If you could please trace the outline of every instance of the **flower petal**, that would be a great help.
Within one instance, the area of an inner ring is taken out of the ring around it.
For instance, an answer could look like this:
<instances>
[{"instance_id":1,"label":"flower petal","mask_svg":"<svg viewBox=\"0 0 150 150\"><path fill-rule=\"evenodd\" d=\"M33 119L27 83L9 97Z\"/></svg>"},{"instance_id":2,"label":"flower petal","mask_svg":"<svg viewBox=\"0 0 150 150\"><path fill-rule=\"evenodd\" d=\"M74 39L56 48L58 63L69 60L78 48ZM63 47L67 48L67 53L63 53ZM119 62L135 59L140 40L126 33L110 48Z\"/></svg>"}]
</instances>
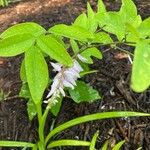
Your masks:
<instances>
[{"instance_id":1,"label":"flower petal","mask_svg":"<svg viewBox=\"0 0 150 150\"><path fill-rule=\"evenodd\" d=\"M81 61L86 63L88 60L84 57L82 55L78 54L77 57L80 59L78 60L82 60Z\"/></svg>"},{"instance_id":2,"label":"flower petal","mask_svg":"<svg viewBox=\"0 0 150 150\"><path fill-rule=\"evenodd\" d=\"M77 61L75 60L74 64L73 69L77 70L79 72L83 71L83 69Z\"/></svg>"},{"instance_id":3,"label":"flower petal","mask_svg":"<svg viewBox=\"0 0 150 150\"><path fill-rule=\"evenodd\" d=\"M65 97L65 93L63 89L64 88L59 87L59 90L63 97Z\"/></svg>"},{"instance_id":4,"label":"flower petal","mask_svg":"<svg viewBox=\"0 0 150 150\"><path fill-rule=\"evenodd\" d=\"M64 87L71 87L69 88L74 89L74 86L70 83L68 81L64 80L63 83Z\"/></svg>"},{"instance_id":5,"label":"flower petal","mask_svg":"<svg viewBox=\"0 0 150 150\"><path fill-rule=\"evenodd\" d=\"M62 65L58 63L54 63L52 61L51 64L54 69L54 71L59 71L57 72L61 71L61 69Z\"/></svg>"},{"instance_id":6,"label":"flower petal","mask_svg":"<svg viewBox=\"0 0 150 150\"><path fill-rule=\"evenodd\" d=\"M46 98L50 97L53 93L57 90L59 82L59 79L55 78L54 79L52 86L51 84L51 89Z\"/></svg>"}]
</instances>

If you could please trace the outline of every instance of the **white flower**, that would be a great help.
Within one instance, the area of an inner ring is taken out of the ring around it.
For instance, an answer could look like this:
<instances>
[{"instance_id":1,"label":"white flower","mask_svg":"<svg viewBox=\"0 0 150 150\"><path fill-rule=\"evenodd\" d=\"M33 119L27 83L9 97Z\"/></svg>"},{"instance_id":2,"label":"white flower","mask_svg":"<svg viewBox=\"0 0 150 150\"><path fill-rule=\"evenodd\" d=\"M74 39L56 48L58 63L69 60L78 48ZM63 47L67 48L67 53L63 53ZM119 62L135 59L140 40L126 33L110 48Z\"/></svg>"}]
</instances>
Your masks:
<instances>
[{"instance_id":1,"label":"white flower","mask_svg":"<svg viewBox=\"0 0 150 150\"><path fill-rule=\"evenodd\" d=\"M53 65L54 70L58 72L55 77L54 76L53 82L51 86L51 89L47 96L47 98L50 98L48 101L43 101L46 103L48 103L51 99L50 97L54 97L56 98L60 96L60 93L64 98L65 96L64 88L66 87L69 88L74 89L74 86L76 86L76 80L81 77L80 76L79 73L83 70L79 63L75 60L74 61L73 66L70 68L66 68L61 65L62 64L56 63L51 63L52 67Z\"/></svg>"},{"instance_id":2,"label":"white flower","mask_svg":"<svg viewBox=\"0 0 150 150\"><path fill-rule=\"evenodd\" d=\"M87 63L88 60L84 57L82 55L78 54L77 56L79 59L80 60L83 62Z\"/></svg>"},{"instance_id":3,"label":"white flower","mask_svg":"<svg viewBox=\"0 0 150 150\"><path fill-rule=\"evenodd\" d=\"M54 69L52 70L56 71L60 71L62 66L61 64L57 63L55 63L51 62L51 64Z\"/></svg>"}]
</instances>

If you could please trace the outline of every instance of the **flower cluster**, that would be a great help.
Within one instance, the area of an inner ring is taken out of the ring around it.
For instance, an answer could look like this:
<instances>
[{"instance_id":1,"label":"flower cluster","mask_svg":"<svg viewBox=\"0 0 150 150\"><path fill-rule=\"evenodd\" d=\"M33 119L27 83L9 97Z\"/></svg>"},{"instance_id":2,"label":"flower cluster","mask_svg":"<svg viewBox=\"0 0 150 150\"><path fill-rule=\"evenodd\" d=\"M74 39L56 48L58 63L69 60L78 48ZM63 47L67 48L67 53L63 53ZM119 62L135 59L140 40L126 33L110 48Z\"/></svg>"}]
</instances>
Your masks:
<instances>
[{"instance_id":1,"label":"flower cluster","mask_svg":"<svg viewBox=\"0 0 150 150\"><path fill-rule=\"evenodd\" d=\"M45 103L48 103L51 99L50 97L56 98L55 99L61 95L64 97L65 97L64 87L65 89L65 87L69 88L74 89L74 86L76 86L76 80L81 77L80 76L79 73L83 70L79 63L75 60L74 59L73 66L71 68L67 68L58 63L52 63L51 61L51 64L53 67L55 69L53 70L58 72L54 78L53 82L51 86L51 89L47 96L47 98L50 98L47 102L46 100Z\"/></svg>"}]
</instances>

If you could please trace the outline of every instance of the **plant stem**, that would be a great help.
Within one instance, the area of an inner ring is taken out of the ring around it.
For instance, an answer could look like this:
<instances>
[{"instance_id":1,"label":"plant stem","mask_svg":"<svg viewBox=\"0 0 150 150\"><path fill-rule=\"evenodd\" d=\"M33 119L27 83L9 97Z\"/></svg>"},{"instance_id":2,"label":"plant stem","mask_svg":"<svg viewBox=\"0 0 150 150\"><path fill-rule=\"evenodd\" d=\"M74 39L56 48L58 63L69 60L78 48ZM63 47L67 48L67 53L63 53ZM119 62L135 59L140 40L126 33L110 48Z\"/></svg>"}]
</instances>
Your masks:
<instances>
[{"instance_id":1,"label":"plant stem","mask_svg":"<svg viewBox=\"0 0 150 150\"><path fill-rule=\"evenodd\" d=\"M116 47L114 48L119 50L132 56L133 56L135 55L130 52L121 48L117 46L114 46Z\"/></svg>"},{"instance_id":2,"label":"plant stem","mask_svg":"<svg viewBox=\"0 0 150 150\"><path fill-rule=\"evenodd\" d=\"M38 118L39 126L38 130L39 138L40 141L38 142L39 150L45 150L44 139L44 126L43 128L44 125L42 123L42 111L41 104L36 104Z\"/></svg>"}]
</instances>

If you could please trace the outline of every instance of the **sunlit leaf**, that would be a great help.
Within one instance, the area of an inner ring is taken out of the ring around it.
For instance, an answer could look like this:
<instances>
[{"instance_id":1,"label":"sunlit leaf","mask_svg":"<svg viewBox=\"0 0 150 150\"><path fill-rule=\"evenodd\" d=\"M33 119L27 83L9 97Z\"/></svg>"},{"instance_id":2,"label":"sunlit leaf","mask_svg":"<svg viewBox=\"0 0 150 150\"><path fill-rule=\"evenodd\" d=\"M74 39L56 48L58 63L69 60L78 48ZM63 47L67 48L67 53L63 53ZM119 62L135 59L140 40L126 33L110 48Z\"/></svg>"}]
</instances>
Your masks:
<instances>
[{"instance_id":1,"label":"sunlit leaf","mask_svg":"<svg viewBox=\"0 0 150 150\"><path fill-rule=\"evenodd\" d=\"M127 33L126 37L126 41L130 42L134 42L134 43L139 41L140 39L140 35L136 28L130 24L126 23L126 29Z\"/></svg>"},{"instance_id":2,"label":"sunlit leaf","mask_svg":"<svg viewBox=\"0 0 150 150\"><path fill-rule=\"evenodd\" d=\"M49 31L49 32L54 34L63 36L69 38L81 41L85 41L86 43L89 39L93 39L94 38L92 33L91 33L87 30L79 26L74 26L76 25L70 26L65 25L63 24L59 24L61 25L56 25L50 28Z\"/></svg>"},{"instance_id":3,"label":"sunlit leaf","mask_svg":"<svg viewBox=\"0 0 150 150\"><path fill-rule=\"evenodd\" d=\"M90 142L77 140L64 139L66 140L62 140L52 141L52 142L48 144L47 148L50 148L64 146L89 146L90 144Z\"/></svg>"},{"instance_id":4,"label":"sunlit leaf","mask_svg":"<svg viewBox=\"0 0 150 150\"><path fill-rule=\"evenodd\" d=\"M120 15L122 20L126 23L132 23L135 19L137 16L137 10L135 5L133 1L134 0L122 0L122 4L119 12Z\"/></svg>"},{"instance_id":5,"label":"sunlit leaf","mask_svg":"<svg viewBox=\"0 0 150 150\"><path fill-rule=\"evenodd\" d=\"M134 28L138 28L142 22L142 19L140 15L137 15L137 16L132 23L132 25Z\"/></svg>"},{"instance_id":6,"label":"sunlit leaf","mask_svg":"<svg viewBox=\"0 0 150 150\"><path fill-rule=\"evenodd\" d=\"M47 54L53 59L54 59L62 64L66 65L67 66L72 66L72 59L67 51L61 43L60 43L52 37L49 35L45 35L41 36L41 37L37 39L37 44L43 52Z\"/></svg>"},{"instance_id":7,"label":"sunlit leaf","mask_svg":"<svg viewBox=\"0 0 150 150\"><path fill-rule=\"evenodd\" d=\"M23 23L17 24L9 28L3 32L0 36L0 38L9 38L7 37L23 34L29 34L35 37L39 36L40 35L45 33L46 31L44 28L37 24L32 22L25 22L27 23Z\"/></svg>"},{"instance_id":8,"label":"sunlit leaf","mask_svg":"<svg viewBox=\"0 0 150 150\"><path fill-rule=\"evenodd\" d=\"M34 40L31 35L23 34L19 34L21 35L14 35L13 37L9 37L4 39L0 39L0 56L2 57L6 57L15 56L20 54L26 51L27 50L33 45L34 41Z\"/></svg>"},{"instance_id":9,"label":"sunlit leaf","mask_svg":"<svg viewBox=\"0 0 150 150\"><path fill-rule=\"evenodd\" d=\"M146 19L141 23L141 24L138 29L138 31L139 31L142 38L144 38L148 36L149 36L150 39L150 17Z\"/></svg>"},{"instance_id":10,"label":"sunlit leaf","mask_svg":"<svg viewBox=\"0 0 150 150\"><path fill-rule=\"evenodd\" d=\"M76 103L85 102L92 102L96 100L101 98L98 92L99 91L94 90L91 86L87 84L82 81L77 81L77 85L76 85L74 90L70 89L69 88L69 93L71 97Z\"/></svg>"},{"instance_id":11,"label":"sunlit leaf","mask_svg":"<svg viewBox=\"0 0 150 150\"><path fill-rule=\"evenodd\" d=\"M106 12L106 8L103 2L103 0L98 0L98 13L100 13L101 14Z\"/></svg>"},{"instance_id":12,"label":"sunlit leaf","mask_svg":"<svg viewBox=\"0 0 150 150\"><path fill-rule=\"evenodd\" d=\"M98 26L97 20L96 19L95 14L92 8L91 7L91 6L88 2L87 4L87 10L88 18L87 22L88 24L88 30L94 33L96 30Z\"/></svg>"},{"instance_id":13,"label":"sunlit leaf","mask_svg":"<svg viewBox=\"0 0 150 150\"><path fill-rule=\"evenodd\" d=\"M87 115L80 117L77 118L69 121L60 125L52 130L47 136L45 140L45 143L46 145L49 140L50 139L55 135L66 129L76 125L90 121L98 120L103 119L113 118L124 117L129 117L144 116L142 117L146 116L150 116L150 114L146 113L133 112L129 111L122 111L118 112L105 112L93 114Z\"/></svg>"},{"instance_id":14,"label":"sunlit leaf","mask_svg":"<svg viewBox=\"0 0 150 150\"><path fill-rule=\"evenodd\" d=\"M93 41L91 42L95 43L99 43L106 44L113 43L113 41L110 36L110 35L104 32L99 32L95 34L95 37Z\"/></svg>"},{"instance_id":15,"label":"sunlit leaf","mask_svg":"<svg viewBox=\"0 0 150 150\"><path fill-rule=\"evenodd\" d=\"M88 26L87 17L85 13L83 13L79 15L76 19L73 25L82 27L83 28L88 29Z\"/></svg>"},{"instance_id":16,"label":"sunlit leaf","mask_svg":"<svg viewBox=\"0 0 150 150\"><path fill-rule=\"evenodd\" d=\"M102 30L104 30L110 33L117 35L118 39L121 40L124 38L125 34L125 26L124 21L123 23L121 16L117 13L119 12L114 12L113 11L103 14L98 13L96 16L98 22L100 27L104 29Z\"/></svg>"},{"instance_id":17,"label":"sunlit leaf","mask_svg":"<svg viewBox=\"0 0 150 150\"><path fill-rule=\"evenodd\" d=\"M15 141L0 141L0 146L3 147L34 147L35 145L35 144L27 142Z\"/></svg>"},{"instance_id":18,"label":"sunlit leaf","mask_svg":"<svg viewBox=\"0 0 150 150\"><path fill-rule=\"evenodd\" d=\"M29 87L32 98L35 104L41 102L42 97L46 87L47 87L49 75L48 77L48 68L44 58L38 47L32 46L25 54L25 65L27 80Z\"/></svg>"},{"instance_id":19,"label":"sunlit leaf","mask_svg":"<svg viewBox=\"0 0 150 150\"><path fill-rule=\"evenodd\" d=\"M132 80L131 86L134 91L138 92L142 92L147 89L150 85L150 44L143 40L142 42L142 40L138 42L136 46L134 57L132 73L131 82Z\"/></svg>"}]
</instances>

